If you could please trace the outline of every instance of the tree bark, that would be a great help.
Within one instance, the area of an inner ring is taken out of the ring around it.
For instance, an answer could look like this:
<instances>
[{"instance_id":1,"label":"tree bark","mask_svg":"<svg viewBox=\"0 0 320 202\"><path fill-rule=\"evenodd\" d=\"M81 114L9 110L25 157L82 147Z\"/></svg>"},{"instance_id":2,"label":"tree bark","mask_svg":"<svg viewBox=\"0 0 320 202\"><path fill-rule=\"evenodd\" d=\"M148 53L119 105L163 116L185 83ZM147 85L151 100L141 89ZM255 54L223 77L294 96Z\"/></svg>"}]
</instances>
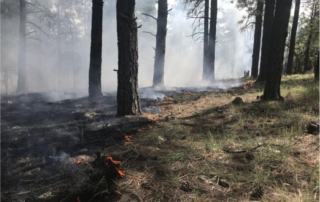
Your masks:
<instances>
[{"instance_id":1,"label":"tree bark","mask_svg":"<svg viewBox=\"0 0 320 202\"><path fill-rule=\"evenodd\" d=\"M213 81L215 78L215 54L216 32L217 16L218 4L218 0L211 0L211 7L210 26L209 40L208 49L208 63L207 70L203 76L205 81Z\"/></svg>"},{"instance_id":2,"label":"tree bark","mask_svg":"<svg viewBox=\"0 0 320 202\"><path fill-rule=\"evenodd\" d=\"M209 34L209 0L205 0L205 4L204 19L204 39L203 56L203 74L202 79L203 81L207 81L207 75L206 77L209 68L208 63L208 52Z\"/></svg>"},{"instance_id":3,"label":"tree bark","mask_svg":"<svg viewBox=\"0 0 320 202\"><path fill-rule=\"evenodd\" d=\"M118 46L118 66L119 64L118 73L118 80L117 103L118 103L117 110L117 116L136 115L141 113L140 103L139 99L138 90L138 47L137 26L135 14L135 0L117 0L117 24Z\"/></svg>"},{"instance_id":4,"label":"tree bark","mask_svg":"<svg viewBox=\"0 0 320 202\"><path fill-rule=\"evenodd\" d=\"M263 98L265 100L283 100L280 92L281 76L283 67L283 63L285 46L286 38L288 34L288 27L290 15L292 0L278 0L276 4L276 9L271 40L270 50L269 57L269 61L267 70L266 81Z\"/></svg>"},{"instance_id":5,"label":"tree bark","mask_svg":"<svg viewBox=\"0 0 320 202\"><path fill-rule=\"evenodd\" d=\"M101 87L101 75L102 53L102 35L103 29L102 31L103 23L103 0L92 0L92 19L91 42L90 62L89 75L89 98L91 99L102 96Z\"/></svg>"},{"instance_id":6,"label":"tree bark","mask_svg":"<svg viewBox=\"0 0 320 202\"><path fill-rule=\"evenodd\" d=\"M318 54L316 66L315 69L315 78L318 82L319 80L319 50L318 52L317 56Z\"/></svg>"},{"instance_id":7,"label":"tree bark","mask_svg":"<svg viewBox=\"0 0 320 202\"><path fill-rule=\"evenodd\" d=\"M310 66L310 61L309 63L310 57L309 59L310 52L310 48L313 34L312 29L313 31L313 23L316 13L316 4L317 4L315 0L313 3L314 4L311 15L310 24L310 32L308 36L305 52L304 57L305 55L304 62L304 74L307 71L311 69Z\"/></svg>"},{"instance_id":8,"label":"tree bark","mask_svg":"<svg viewBox=\"0 0 320 202\"><path fill-rule=\"evenodd\" d=\"M27 79L26 60L26 1L24 0L20 0L20 27L19 31L20 37L19 58L18 65L18 82L17 91L20 92L24 93L27 92L28 88L27 83Z\"/></svg>"},{"instance_id":9,"label":"tree bark","mask_svg":"<svg viewBox=\"0 0 320 202\"><path fill-rule=\"evenodd\" d=\"M57 0L57 52L58 56L57 60L58 76L57 82L58 80L58 88L61 87L62 87L62 71L61 54L61 18L61 5L60 1L62 0Z\"/></svg>"},{"instance_id":10,"label":"tree bark","mask_svg":"<svg viewBox=\"0 0 320 202\"><path fill-rule=\"evenodd\" d=\"M261 0L257 0L256 20L255 24L254 43L253 49L252 64L251 75L253 78L257 78L258 76L258 70L260 54L261 35L262 25L262 21L263 5L263 1Z\"/></svg>"},{"instance_id":11,"label":"tree bark","mask_svg":"<svg viewBox=\"0 0 320 202\"><path fill-rule=\"evenodd\" d=\"M168 7L167 0L158 0L158 9L157 28L156 41L155 60L154 69L153 86L163 86L164 84L164 67L165 61L166 41L167 29L167 25Z\"/></svg>"},{"instance_id":12,"label":"tree bark","mask_svg":"<svg viewBox=\"0 0 320 202\"><path fill-rule=\"evenodd\" d=\"M291 33L290 45L288 59L288 63L286 72L289 76L290 75L293 73L293 63L295 47L295 43L296 35L298 24L299 15L300 5L300 0L296 0L295 5L295 9L293 21Z\"/></svg>"},{"instance_id":13,"label":"tree bark","mask_svg":"<svg viewBox=\"0 0 320 202\"><path fill-rule=\"evenodd\" d=\"M260 71L259 76L257 81L260 82L264 82L265 80L266 74L266 70L268 66L268 60L270 47L273 24L274 16L275 4L275 0L266 0L265 2L265 6L264 21L263 28L262 47L261 52Z\"/></svg>"}]
</instances>

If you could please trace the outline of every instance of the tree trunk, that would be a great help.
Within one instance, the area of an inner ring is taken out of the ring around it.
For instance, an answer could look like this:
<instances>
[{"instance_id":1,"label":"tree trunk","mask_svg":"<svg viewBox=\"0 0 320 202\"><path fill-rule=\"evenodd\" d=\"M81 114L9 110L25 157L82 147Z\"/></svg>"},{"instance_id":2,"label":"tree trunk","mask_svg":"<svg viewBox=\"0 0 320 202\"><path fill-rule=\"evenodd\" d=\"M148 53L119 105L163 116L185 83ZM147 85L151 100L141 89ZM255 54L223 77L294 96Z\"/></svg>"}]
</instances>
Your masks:
<instances>
[{"instance_id":1,"label":"tree trunk","mask_svg":"<svg viewBox=\"0 0 320 202\"><path fill-rule=\"evenodd\" d=\"M207 81L207 76L206 76L209 70L208 61L208 52L209 34L209 0L205 0L204 25L204 38L203 61L203 74L202 79L203 81Z\"/></svg>"},{"instance_id":2,"label":"tree trunk","mask_svg":"<svg viewBox=\"0 0 320 202\"><path fill-rule=\"evenodd\" d=\"M264 19L263 30L262 47L261 52L260 71L259 76L257 82L261 82L265 81L266 74L266 70L268 66L268 60L270 47L272 31L273 26L274 14L275 4L275 0L266 0L265 7Z\"/></svg>"},{"instance_id":3,"label":"tree trunk","mask_svg":"<svg viewBox=\"0 0 320 202\"><path fill-rule=\"evenodd\" d=\"M215 53L216 33L217 16L218 4L218 0L211 0L211 8L210 27L209 41L208 48L208 62L207 71L203 76L205 81L213 81L215 78L215 73L214 75L215 69Z\"/></svg>"},{"instance_id":4,"label":"tree trunk","mask_svg":"<svg viewBox=\"0 0 320 202\"><path fill-rule=\"evenodd\" d=\"M292 0L278 0L276 4L276 9L274 21L273 26L273 30L271 38L270 52L269 55L269 61L266 74L266 83L264 91L263 100L283 100L280 93L281 76L283 67L283 63L285 46L286 38L288 34L288 27L290 15Z\"/></svg>"},{"instance_id":5,"label":"tree trunk","mask_svg":"<svg viewBox=\"0 0 320 202\"><path fill-rule=\"evenodd\" d=\"M155 60L154 69L153 86L163 86L164 84L164 69L165 59L166 41L167 29L167 25L168 7L167 0L158 0L158 9L157 28L156 43Z\"/></svg>"},{"instance_id":6,"label":"tree trunk","mask_svg":"<svg viewBox=\"0 0 320 202\"><path fill-rule=\"evenodd\" d=\"M316 66L315 69L315 78L318 82L319 80L319 50L318 52L317 56L318 54Z\"/></svg>"},{"instance_id":7,"label":"tree trunk","mask_svg":"<svg viewBox=\"0 0 320 202\"><path fill-rule=\"evenodd\" d=\"M93 0L92 3L92 19L91 42L90 62L89 75L89 98L91 99L102 96L101 87L101 75L102 53L102 35L103 29L102 31L103 23L103 0Z\"/></svg>"},{"instance_id":8,"label":"tree trunk","mask_svg":"<svg viewBox=\"0 0 320 202\"><path fill-rule=\"evenodd\" d=\"M263 5L263 1L259 0L257 0L256 20L255 24L254 43L252 61L251 77L256 78L258 77L258 70L260 54L261 35L262 25L262 21Z\"/></svg>"},{"instance_id":9,"label":"tree trunk","mask_svg":"<svg viewBox=\"0 0 320 202\"><path fill-rule=\"evenodd\" d=\"M18 82L17 91L20 92L27 92L28 89L27 84L27 79L26 60L26 1L24 0L20 0L20 31L19 29L20 37L19 57L18 66Z\"/></svg>"},{"instance_id":10,"label":"tree trunk","mask_svg":"<svg viewBox=\"0 0 320 202\"><path fill-rule=\"evenodd\" d=\"M57 78L58 84L58 88L62 86L62 71L61 54L61 18L60 20L61 14L61 6L60 1L62 0L57 0L57 52L58 56L57 60L58 70L58 80Z\"/></svg>"},{"instance_id":11,"label":"tree trunk","mask_svg":"<svg viewBox=\"0 0 320 202\"><path fill-rule=\"evenodd\" d=\"M133 115L140 114L141 112L139 97L138 92L138 49L137 26L135 14L135 0L117 0L117 23L118 45L118 66L119 64L118 73L118 80L117 103L118 103L117 110L117 116Z\"/></svg>"},{"instance_id":12,"label":"tree trunk","mask_svg":"<svg viewBox=\"0 0 320 202\"><path fill-rule=\"evenodd\" d=\"M313 31L312 33L313 27L313 23L316 13L316 4L317 4L315 0L314 3L313 1L314 6L312 10L310 22L310 33L309 33L307 42L304 57L305 55L304 62L304 73L309 70L311 69L310 66L310 61L309 63L310 59L309 57L310 53L310 48L312 39Z\"/></svg>"},{"instance_id":13,"label":"tree trunk","mask_svg":"<svg viewBox=\"0 0 320 202\"><path fill-rule=\"evenodd\" d=\"M293 21L291 33L290 45L289 49L288 62L286 73L291 76L293 68L293 63L295 47L296 31L297 31L299 15L300 5L300 0L296 0L295 7L295 9Z\"/></svg>"},{"instance_id":14,"label":"tree trunk","mask_svg":"<svg viewBox=\"0 0 320 202\"><path fill-rule=\"evenodd\" d=\"M8 79L9 75L7 70L5 70L4 69L3 74L4 79L5 91L7 95L9 93L8 88Z\"/></svg>"}]
</instances>

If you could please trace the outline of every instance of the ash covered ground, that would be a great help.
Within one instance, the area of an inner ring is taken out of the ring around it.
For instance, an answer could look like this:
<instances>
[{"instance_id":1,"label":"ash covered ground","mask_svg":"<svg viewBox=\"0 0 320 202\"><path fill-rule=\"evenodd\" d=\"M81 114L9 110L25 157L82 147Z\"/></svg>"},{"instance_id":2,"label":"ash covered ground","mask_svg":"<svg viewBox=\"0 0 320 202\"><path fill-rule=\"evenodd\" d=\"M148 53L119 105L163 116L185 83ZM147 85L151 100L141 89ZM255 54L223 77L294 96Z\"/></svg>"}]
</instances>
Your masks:
<instances>
[{"instance_id":1,"label":"ash covered ground","mask_svg":"<svg viewBox=\"0 0 320 202\"><path fill-rule=\"evenodd\" d=\"M1 96L1 185L2 189L1 201L15 202L24 201L95 201L117 201L119 197L116 191L117 189L115 181L121 177L113 168L107 166L106 157L111 154L103 153L106 148L118 147L124 151L128 150L127 155L131 152L124 145L126 135L134 134L141 128L154 124L154 120L151 120L145 116L138 116L116 117L116 93L107 93L102 97L90 103L88 98L76 93L64 93L50 92L48 93L32 93L23 95ZM158 115L159 120L163 119L162 112L166 108L161 105L175 104L173 102L183 102L183 100L169 100L165 98L192 91L219 91L227 89L227 87L218 87L212 88L203 87L199 88L169 88L155 90L151 88L143 88L139 90L141 104L143 111ZM122 160L120 155L114 160ZM198 99L191 96L187 99ZM232 85L243 86L237 83Z\"/></svg>"}]
</instances>

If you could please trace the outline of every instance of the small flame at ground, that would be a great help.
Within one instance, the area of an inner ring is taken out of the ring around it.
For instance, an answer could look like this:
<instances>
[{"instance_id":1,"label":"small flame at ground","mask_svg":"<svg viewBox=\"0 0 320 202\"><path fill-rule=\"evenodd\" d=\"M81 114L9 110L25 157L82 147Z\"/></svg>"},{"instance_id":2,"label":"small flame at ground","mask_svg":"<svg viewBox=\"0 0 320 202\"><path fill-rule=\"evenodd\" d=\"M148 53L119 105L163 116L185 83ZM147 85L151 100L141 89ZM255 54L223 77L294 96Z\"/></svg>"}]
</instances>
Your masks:
<instances>
[{"instance_id":1,"label":"small flame at ground","mask_svg":"<svg viewBox=\"0 0 320 202\"><path fill-rule=\"evenodd\" d=\"M114 190L115 193L119 195L123 195L122 194L119 190Z\"/></svg>"},{"instance_id":2,"label":"small flame at ground","mask_svg":"<svg viewBox=\"0 0 320 202\"><path fill-rule=\"evenodd\" d=\"M129 142L129 140L130 142L133 137L133 135L126 135L125 134L124 139Z\"/></svg>"},{"instance_id":3,"label":"small flame at ground","mask_svg":"<svg viewBox=\"0 0 320 202\"><path fill-rule=\"evenodd\" d=\"M166 97L165 100L168 101L172 101L175 100L171 97Z\"/></svg>"},{"instance_id":4,"label":"small flame at ground","mask_svg":"<svg viewBox=\"0 0 320 202\"><path fill-rule=\"evenodd\" d=\"M108 160L115 165L117 165L121 164L121 161L116 161L112 159L114 158L110 157L107 157L106 160Z\"/></svg>"},{"instance_id":5,"label":"small flame at ground","mask_svg":"<svg viewBox=\"0 0 320 202\"><path fill-rule=\"evenodd\" d=\"M8 104L12 104L13 102L10 100L8 100Z\"/></svg>"},{"instance_id":6,"label":"small flame at ground","mask_svg":"<svg viewBox=\"0 0 320 202\"><path fill-rule=\"evenodd\" d=\"M125 171L123 171L118 168L116 168L116 169L121 177L124 177L125 175Z\"/></svg>"},{"instance_id":7,"label":"small flame at ground","mask_svg":"<svg viewBox=\"0 0 320 202\"><path fill-rule=\"evenodd\" d=\"M77 202L81 202L80 197L77 197Z\"/></svg>"}]
</instances>

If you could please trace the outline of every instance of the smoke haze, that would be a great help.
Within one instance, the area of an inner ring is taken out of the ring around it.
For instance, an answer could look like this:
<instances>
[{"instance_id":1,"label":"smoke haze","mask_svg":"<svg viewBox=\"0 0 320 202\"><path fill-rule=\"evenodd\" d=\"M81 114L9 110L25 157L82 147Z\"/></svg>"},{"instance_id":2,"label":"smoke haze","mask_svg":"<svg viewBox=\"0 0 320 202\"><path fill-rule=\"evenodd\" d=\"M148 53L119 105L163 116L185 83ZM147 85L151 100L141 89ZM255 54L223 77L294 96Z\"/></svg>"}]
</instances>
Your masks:
<instances>
[{"instance_id":1,"label":"smoke haze","mask_svg":"<svg viewBox=\"0 0 320 202\"><path fill-rule=\"evenodd\" d=\"M33 92L56 91L71 91L82 92L87 96L90 47L91 15L91 0L84 0L81 9L89 11L86 13L82 13L81 17L74 12L68 13L73 19L78 35L73 39L68 35L64 37L62 44L62 55L58 63L57 42L54 37L56 30L47 27L43 21L29 13L27 19L42 25L44 33L29 25L27 32L37 31L36 33L28 35L27 46L27 63L29 91ZM173 8L168 17L168 27L166 47L165 70L165 76L164 81L166 86L176 87L185 86L196 86L201 84L202 72L203 42L196 43L192 37L186 37L191 35L193 30L193 19L187 19L187 6L178 0L169 0L169 8ZM219 6L217 29L216 63L216 79L237 78L243 76L243 72L251 68L252 32L240 33L238 23L244 13L236 8L234 4L227 0L219 0ZM155 50L155 37L142 31L150 32L156 34L156 21L140 13L148 13L157 17L157 4L153 1L137 0L136 15L138 19L137 23L142 26L138 31L139 55L139 87L147 87L152 85ZM103 92L115 91L117 87L117 73L113 70L118 68L118 55L116 21L116 0L105 0L104 8L103 35L102 88ZM19 41L19 17L7 18L1 18L1 54L2 58L1 62L2 82L1 92L5 92L3 81L5 75L9 75L9 92L13 92L16 88ZM57 8L52 6L51 12L55 12ZM45 36L47 32L51 36ZM77 12L81 11L78 7ZM38 1L42 3L47 1ZM57 68L60 63L61 67Z\"/></svg>"}]
</instances>

